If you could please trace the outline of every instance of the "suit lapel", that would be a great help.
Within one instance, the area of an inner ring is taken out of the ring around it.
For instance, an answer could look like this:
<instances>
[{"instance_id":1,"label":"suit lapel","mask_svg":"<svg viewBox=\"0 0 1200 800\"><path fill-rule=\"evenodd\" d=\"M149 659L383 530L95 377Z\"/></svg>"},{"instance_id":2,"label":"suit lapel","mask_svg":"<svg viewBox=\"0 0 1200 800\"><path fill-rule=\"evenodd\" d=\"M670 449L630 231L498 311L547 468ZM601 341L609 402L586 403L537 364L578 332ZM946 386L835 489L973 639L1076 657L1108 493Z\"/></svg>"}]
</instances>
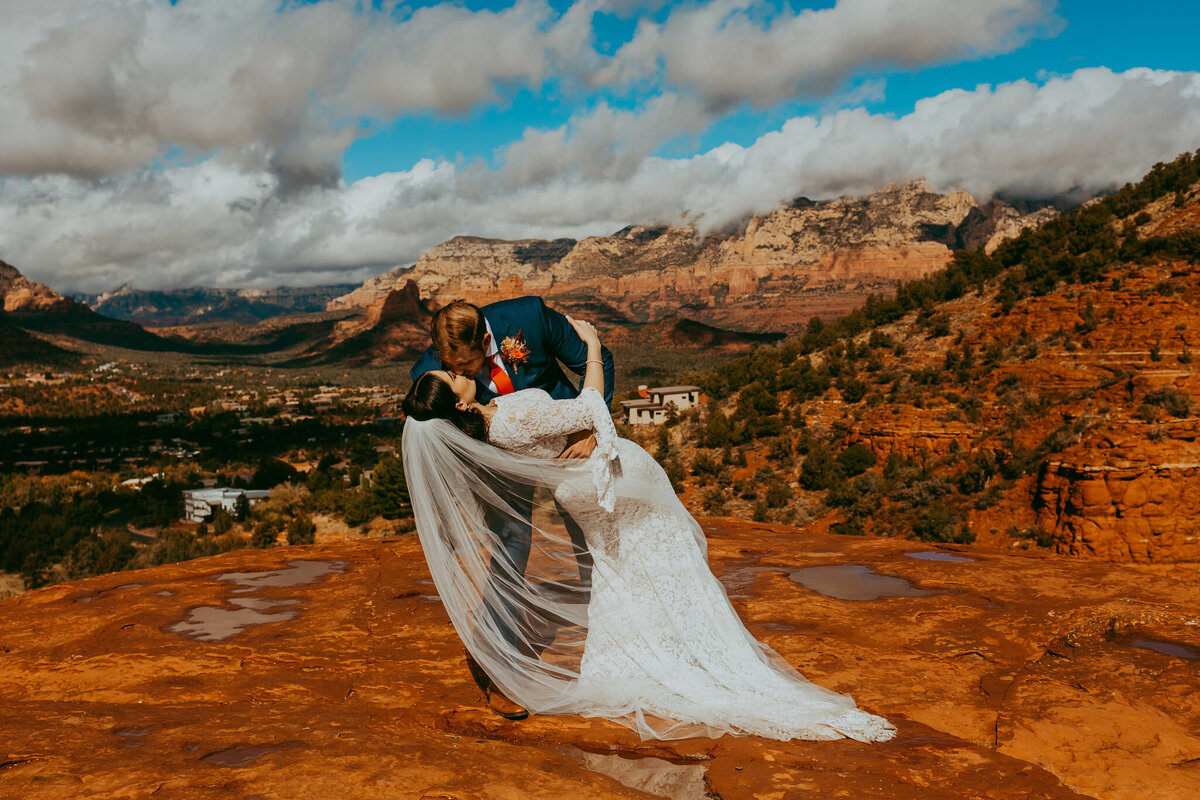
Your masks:
<instances>
[{"instance_id":1,"label":"suit lapel","mask_svg":"<svg viewBox=\"0 0 1200 800\"><path fill-rule=\"evenodd\" d=\"M522 326L511 320L502 313L494 311L483 315L492 329L492 336L496 337L496 348L509 336L516 336L518 330L522 330ZM512 391L520 391L529 387L529 363L519 366L504 360L504 371L509 373L509 378L512 382ZM494 392L488 391L494 398Z\"/></svg>"},{"instance_id":2,"label":"suit lapel","mask_svg":"<svg viewBox=\"0 0 1200 800\"><path fill-rule=\"evenodd\" d=\"M492 310L484 313L485 318L490 328L498 348L506 337L513 335L512 326L507 318L496 310ZM498 395L481 382L477 380L478 394L487 395L487 400L481 400L485 404ZM526 387L519 381L522 376L513 374L512 366L506 363L507 371L515 391Z\"/></svg>"}]
</instances>

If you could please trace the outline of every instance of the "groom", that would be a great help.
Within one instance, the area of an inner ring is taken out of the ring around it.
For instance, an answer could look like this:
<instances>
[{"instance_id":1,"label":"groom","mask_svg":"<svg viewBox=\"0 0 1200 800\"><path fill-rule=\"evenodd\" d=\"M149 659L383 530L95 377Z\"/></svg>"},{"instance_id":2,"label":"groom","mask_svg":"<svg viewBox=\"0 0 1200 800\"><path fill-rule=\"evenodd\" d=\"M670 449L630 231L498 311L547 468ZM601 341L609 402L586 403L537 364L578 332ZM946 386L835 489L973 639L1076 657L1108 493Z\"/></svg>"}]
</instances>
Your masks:
<instances>
[{"instance_id":1,"label":"groom","mask_svg":"<svg viewBox=\"0 0 1200 800\"><path fill-rule=\"evenodd\" d=\"M431 345L410 371L414 382L425 373L439 368L476 380L478 402L486 404L494 397L529 388L541 388L557 400L576 397L581 390L568 379L559 362L580 375L586 372L587 348L563 313L550 309L540 297L529 296L493 303L481 308L464 301L455 301L436 311L431 324ZM529 557L531 545L532 496L521 499L526 525L514 520L494 521L493 528L504 549L503 557L523 576ZM563 521L571 539L582 585L589 585L592 560L579 525L560 508ZM593 432L583 431L572 434L559 458L588 458L597 444ZM613 356L607 348L602 348L605 402L611 406L614 387ZM490 681L468 655L468 665L475 680L488 697ZM505 718L518 719L528 715L510 700L511 709L498 708L494 699L492 709ZM519 647L519 635L498 619L504 639L515 649ZM494 567L493 574L502 573Z\"/></svg>"}]
</instances>

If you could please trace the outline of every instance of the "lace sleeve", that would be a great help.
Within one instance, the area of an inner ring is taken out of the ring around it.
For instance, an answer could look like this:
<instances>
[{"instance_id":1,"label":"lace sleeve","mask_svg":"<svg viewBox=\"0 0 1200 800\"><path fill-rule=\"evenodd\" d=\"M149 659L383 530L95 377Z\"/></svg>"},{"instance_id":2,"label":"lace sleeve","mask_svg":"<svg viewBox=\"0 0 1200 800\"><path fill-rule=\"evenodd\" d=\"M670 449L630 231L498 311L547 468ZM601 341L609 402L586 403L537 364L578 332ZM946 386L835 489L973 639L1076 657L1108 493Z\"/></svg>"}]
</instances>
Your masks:
<instances>
[{"instance_id":1,"label":"lace sleeve","mask_svg":"<svg viewBox=\"0 0 1200 800\"><path fill-rule=\"evenodd\" d=\"M523 445L554 437L567 435L582 430L592 430L594 426L594 411L583 396L573 399L555 400L543 391L527 390L506 399L501 406L503 420L493 419L494 428L498 420L502 422L502 430L495 431L503 441L496 441L502 446Z\"/></svg>"},{"instance_id":2,"label":"lace sleeve","mask_svg":"<svg viewBox=\"0 0 1200 800\"><path fill-rule=\"evenodd\" d=\"M556 400L540 390L527 390L501 399L500 411L493 417L488 440L500 447L530 454L552 457L543 444L559 439L551 449L556 456L566 435L585 430L595 432L598 445L588 461L601 506L608 511L613 510L615 499L615 484L621 473L618 455L618 439L609 409L600 392L592 388L585 388L577 398Z\"/></svg>"},{"instance_id":3,"label":"lace sleeve","mask_svg":"<svg viewBox=\"0 0 1200 800\"><path fill-rule=\"evenodd\" d=\"M591 457L594 483L598 493L599 502L604 511L613 512L616 495L616 480L622 475L617 442L618 438L610 411L601 394L595 388L585 388L577 399L588 405L592 418L592 427L597 439L597 446Z\"/></svg>"}]
</instances>

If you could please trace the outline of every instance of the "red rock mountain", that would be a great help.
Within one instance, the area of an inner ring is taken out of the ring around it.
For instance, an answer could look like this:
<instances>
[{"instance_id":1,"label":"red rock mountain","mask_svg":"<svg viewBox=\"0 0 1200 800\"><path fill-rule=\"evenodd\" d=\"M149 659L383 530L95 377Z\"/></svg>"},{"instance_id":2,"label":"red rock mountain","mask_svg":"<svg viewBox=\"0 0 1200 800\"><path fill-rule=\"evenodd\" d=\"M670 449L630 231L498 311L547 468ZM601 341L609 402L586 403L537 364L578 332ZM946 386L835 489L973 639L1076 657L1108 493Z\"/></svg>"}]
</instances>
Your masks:
<instances>
[{"instance_id":1,"label":"red rock mountain","mask_svg":"<svg viewBox=\"0 0 1200 800\"><path fill-rule=\"evenodd\" d=\"M77 305L74 301L59 294L43 284L31 281L24 276L14 267L4 261L0 261L0 305L5 312L32 311L52 311L67 310Z\"/></svg>"},{"instance_id":2,"label":"red rock mountain","mask_svg":"<svg viewBox=\"0 0 1200 800\"><path fill-rule=\"evenodd\" d=\"M954 248L966 246L991 250L1001 241L1057 215L1051 207L1025 214L999 201L981 207L965 192L936 195L923 180L888 187L868 197L817 203L803 199L750 220L740 233L699 236L694 228L631 226L611 236L570 239L505 241L460 235L426 252L412 268L401 268L373 279L327 306L328 310L375 306L403 282L414 280L421 296L441 304L460 297L480 304L527 294L538 294L565 308L590 307L592 314L628 322L653 322L680 314L717 327L756 331L797 329L811 317L835 318L862 303L869 294L888 294L900 282L920 277L945 267Z\"/></svg>"},{"instance_id":3,"label":"red rock mountain","mask_svg":"<svg viewBox=\"0 0 1200 800\"><path fill-rule=\"evenodd\" d=\"M429 346L429 327L434 305L420 297L416 283L410 279L400 287L389 291L381 301L368 308L365 316L349 319L335 323L329 336L321 338L288 363L295 365L335 363L349 365L383 365L397 361L414 359Z\"/></svg>"},{"instance_id":4,"label":"red rock mountain","mask_svg":"<svg viewBox=\"0 0 1200 800\"><path fill-rule=\"evenodd\" d=\"M1069 213L986 256L960 254L950 269L828 326L812 325L803 336L690 378L707 389L712 405L681 425L692 475L686 477L692 507L776 520L819 518L839 531L1033 548L1035 543L1080 558L1149 564L1200 563L1200 539L1194 517L1200 492L1200 156L1184 155L1108 198ZM762 481L775 482L775 495L763 490ZM725 448L739 448L741 461Z\"/></svg>"}]
</instances>

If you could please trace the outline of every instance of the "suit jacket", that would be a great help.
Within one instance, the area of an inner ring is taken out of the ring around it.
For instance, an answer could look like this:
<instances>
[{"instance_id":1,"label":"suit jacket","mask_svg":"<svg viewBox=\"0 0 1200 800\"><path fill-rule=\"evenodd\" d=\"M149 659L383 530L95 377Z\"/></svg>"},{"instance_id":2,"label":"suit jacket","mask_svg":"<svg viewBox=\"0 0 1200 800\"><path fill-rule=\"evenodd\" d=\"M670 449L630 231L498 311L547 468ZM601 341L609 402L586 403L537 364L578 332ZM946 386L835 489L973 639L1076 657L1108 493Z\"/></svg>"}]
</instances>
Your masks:
<instances>
[{"instance_id":1,"label":"suit jacket","mask_svg":"<svg viewBox=\"0 0 1200 800\"><path fill-rule=\"evenodd\" d=\"M522 335L531 353L525 363L515 365L505 361L505 366L515 390L540 387L558 400L577 397L582 388L582 380L577 387L568 378L559 365L559 360L573 371L582 374L586 371L587 347L563 314L547 307L541 297L528 296L489 304L481 308L498 346L506 337ZM414 381L428 371L444 368L434 346L430 346L412 368L411 376ZM606 347L602 347L605 401L611 406L614 388L614 367L612 354ZM477 379L477 401L485 404L495 397L495 393Z\"/></svg>"}]
</instances>

